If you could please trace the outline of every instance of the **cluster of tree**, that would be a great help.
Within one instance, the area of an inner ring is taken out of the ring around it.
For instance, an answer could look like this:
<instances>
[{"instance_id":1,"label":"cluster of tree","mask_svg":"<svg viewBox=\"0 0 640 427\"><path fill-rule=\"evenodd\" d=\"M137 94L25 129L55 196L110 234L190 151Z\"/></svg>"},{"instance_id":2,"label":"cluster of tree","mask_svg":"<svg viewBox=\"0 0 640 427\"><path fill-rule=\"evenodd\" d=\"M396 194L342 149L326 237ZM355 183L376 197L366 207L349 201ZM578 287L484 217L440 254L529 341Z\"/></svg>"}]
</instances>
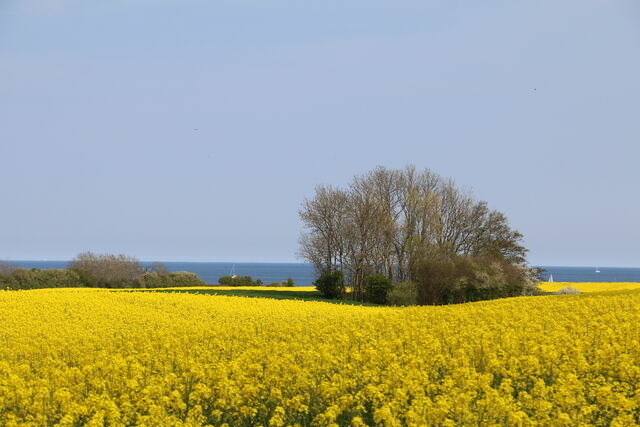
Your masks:
<instances>
[{"instance_id":1,"label":"cluster of tree","mask_svg":"<svg viewBox=\"0 0 640 427\"><path fill-rule=\"evenodd\" d=\"M52 270L25 269L17 268L7 263L0 265L0 286L5 289L28 289L66 287L140 288L151 288L193 286L207 286L196 274L189 272L169 272L165 265L161 263L153 263L149 268L145 268L137 259L126 255L96 254L89 252L78 254L69 264L68 269Z\"/></svg>"},{"instance_id":2,"label":"cluster of tree","mask_svg":"<svg viewBox=\"0 0 640 427\"><path fill-rule=\"evenodd\" d=\"M421 304L440 304L525 294L535 289L535 271L526 266L526 249L521 245L522 235L510 227L504 214L488 207L486 202L476 200L470 192L459 187L450 179L445 179L429 170L419 171L410 166L400 171L380 167L362 176L357 176L346 189L323 186L317 187L313 198L303 201L300 216L306 229L300 240L300 255L315 266L320 276L316 284L319 290L333 288L325 294L329 297L345 297L341 287L350 289L349 297L358 300L381 300L380 291L373 291L371 283L380 283L381 276L394 285L379 287L387 290L383 299L400 292L395 290L397 284L409 294L415 295L415 302ZM406 283L414 283L415 291Z\"/></svg>"},{"instance_id":3,"label":"cluster of tree","mask_svg":"<svg viewBox=\"0 0 640 427\"><path fill-rule=\"evenodd\" d=\"M117 255L109 254L95 254L91 252L84 252L75 257L69 264L69 269L77 273L85 286L113 288L150 288L196 286L206 286L205 282L198 277L195 273L182 271L178 272L170 272L164 264L156 262L145 268L136 258L121 254Z\"/></svg>"},{"instance_id":4,"label":"cluster of tree","mask_svg":"<svg viewBox=\"0 0 640 427\"><path fill-rule=\"evenodd\" d=\"M122 254L117 255L111 254L95 254L91 252L85 252L78 255L67 264L69 269L78 273L85 286L94 287L119 288L132 287L134 280L141 276L145 271L144 267L136 258Z\"/></svg>"}]
</instances>

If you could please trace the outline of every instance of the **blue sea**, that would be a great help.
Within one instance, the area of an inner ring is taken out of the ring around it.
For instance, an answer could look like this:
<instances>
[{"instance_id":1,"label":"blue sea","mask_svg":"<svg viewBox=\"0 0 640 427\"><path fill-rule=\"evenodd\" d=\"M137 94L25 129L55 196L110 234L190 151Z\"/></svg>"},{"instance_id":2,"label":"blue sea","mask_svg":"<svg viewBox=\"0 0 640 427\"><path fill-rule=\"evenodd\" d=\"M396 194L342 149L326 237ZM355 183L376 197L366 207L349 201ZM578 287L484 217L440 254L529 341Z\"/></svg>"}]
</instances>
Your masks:
<instances>
[{"instance_id":1,"label":"blue sea","mask_svg":"<svg viewBox=\"0 0 640 427\"><path fill-rule=\"evenodd\" d=\"M315 272L312 265L301 263L239 263L217 262L163 262L170 271L189 271L195 273L206 282L212 284L217 284L219 277L231 274L232 271L241 276L251 276L254 280L259 279L266 284L273 282L280 282L290 277L293 278L296 286L310 286L315 279ZM541 266L545 271L541 277L546 281L552 275L555 282L640 282L640 268L598 267L600 273L596 272L596 267ZM67 267L67 261L10 261L23 268L58 269ZM150 262L142 262L143 265L148 266Z\"/></svg>"},{"instance_id":2,"label":"blue sea","mask_svg":"<svg viewBox=\"0 0 640 427\"><path fill-rule=\"evenodd\" d=\"M548 281L551 275L554 282L640 282L640 268L603 267L571 267L549 266L540 266L545 270L542 275L543 281Z\"/></svg>"}]
</instances>

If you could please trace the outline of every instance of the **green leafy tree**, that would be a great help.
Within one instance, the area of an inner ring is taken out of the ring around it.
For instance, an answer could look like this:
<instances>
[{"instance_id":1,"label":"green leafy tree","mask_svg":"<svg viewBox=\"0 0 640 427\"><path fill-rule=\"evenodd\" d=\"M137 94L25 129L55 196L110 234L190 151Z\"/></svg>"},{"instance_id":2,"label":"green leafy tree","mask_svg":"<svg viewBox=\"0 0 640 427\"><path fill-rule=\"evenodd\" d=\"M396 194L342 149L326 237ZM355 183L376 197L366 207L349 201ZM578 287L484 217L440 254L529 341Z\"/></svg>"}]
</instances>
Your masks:
<instances>
[{"instance_id":1,"label":"green leafy tree","mask_svg":"<svg viewBox=\"0 0 640 427\"><path fill-rule=\"evenodd\" d=\"M344 279L342 271L337 270L332 272L326 271L322 273L314 283L314 285L319 292L326 298L331 299L337 299L344 298L346 291L344 283Z\"/></svg>"},{"instance_id":2,"label":"green leafy tree","mask_svg":"<svg viewBox=\"0 0 640 427\"><path fill-rule=\"evenodd\" d=\"M416 282L408 281L394 283L387 296L387 302L389 305L400 306L409 306L418 304L418 286Z\"/></svg>"},{"instance_id":3,"label":"green leafy tree","mask_svg":"<svg viewBox=\"0 0 640 427\"><path fill-rule=\"evenodd\" d=\"M387 304L387 296L392 287L392 283L391 280L382 274L371 274L364 279L366 296L367 301L379 304Z\"/></svg>"}]
</instances>

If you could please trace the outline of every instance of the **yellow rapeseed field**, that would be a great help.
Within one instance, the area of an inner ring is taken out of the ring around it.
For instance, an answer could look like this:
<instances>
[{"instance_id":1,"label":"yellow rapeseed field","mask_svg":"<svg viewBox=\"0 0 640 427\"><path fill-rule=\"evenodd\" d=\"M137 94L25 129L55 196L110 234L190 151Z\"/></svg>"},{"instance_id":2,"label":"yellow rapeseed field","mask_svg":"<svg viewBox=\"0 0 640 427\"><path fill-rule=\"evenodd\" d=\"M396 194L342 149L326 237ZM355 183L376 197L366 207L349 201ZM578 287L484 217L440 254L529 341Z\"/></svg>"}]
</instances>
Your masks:
<instances>
[{"instance_id":1,"label":"yellow rapeseed field","mask_svg":"<svg viewBox=\"0 0 640 427\"><path fill-rule=\"evenodd\" d=\"M337 305L327 303L171 293L113 292L85 289L0 291L0 425L145 425L150 426L197 425L382 425L389 426L412 425L607 425L628 426L640 423L640 291L624 291L613 294L525 297L443 307L384 308Z\"/></svg>"},{"instance_id":2,"label":"yellow rapeseed field","mask_svg":"<svg viewBox=\"0 0 640 427\"><path fill-rule=\"evenodd\" d=\"M540 289L547 292L555 292L563 288L570 286L575 288L582 292L597 292L616 291L623 290L640 289L640 282L544 282L539 284Z\"/></svg>"}]
</instances>

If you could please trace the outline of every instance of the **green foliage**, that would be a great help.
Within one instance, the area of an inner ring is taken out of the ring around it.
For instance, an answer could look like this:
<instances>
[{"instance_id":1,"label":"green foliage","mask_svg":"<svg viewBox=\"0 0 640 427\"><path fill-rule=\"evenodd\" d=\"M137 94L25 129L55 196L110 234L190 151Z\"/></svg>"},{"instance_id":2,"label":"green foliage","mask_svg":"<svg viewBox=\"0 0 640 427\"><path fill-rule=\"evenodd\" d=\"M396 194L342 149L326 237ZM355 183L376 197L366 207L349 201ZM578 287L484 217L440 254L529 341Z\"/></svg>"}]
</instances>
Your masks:
<instances>
[{"instance_id":1,"label":"green foliage","mask_svg":"<svg viewBox=\"0 0 640 427\"><path fill-rule=\"evenodd\" d=\"M382 274L371 274L364 278L365 288L365 296L367 301L379 304L387 304L387 296L392 287L392 283L391 280Z\"/></svg>"},{"instance_id":2,"label":"green foliage","mask_svg":"<svg viewBox=\"0 0 640 427\"><path fill-rule=\"evenodd\" d=\"M488 256L477 257L453 255L436 255L421 260L416 264L414 274L418 281L418 303L423 304L441 304L458 303L531 294L535 291L535 270L521 265L511 263L503 258Z\"/></svg>"},{"instance_id":3,"label":"green foliage","mask_svg":"<svg viewBox=\"0 0 640 427\"><path fill-rule=\"evenodd\" d=\"M143 274L134 280L132 288L156 288L179 287L185 287L206 286L206 283L198 277L195 273L182 271L176 272L162 274L155 272L148 272Z\"/></svg>"},{"instance_id":4,"label":"green foliage","mask_svg":"<svg viewBox=\"0 0 640 427\"><path fill-rule=\"evenodd\" d=\"M337 270L332 272L328 271L323 272L313 284L316 288L325 298L334 299L343 298L345 294L346 290L344 283L344 277L342 271Z\"/></svg>"},{"instance_id":5,"label":"green foliage","mask_svg":"<svg viewBox=\"0 0 640 427\"><path fill-rule=\"evenodd\" d=\"M156 288L167 287L165 278L162 275L155 272L148 272L144 273L134 280L134 285L131 287L138 288Z\"/></svg>"},{"instance_id":6,"label":"green foliage","mask_svg":"<svg viewBox=\"0 0 640 427\"><path fill-rule=\"evenodd\" d=\"M291 278L289 278L281 282L273 282L268 284L267 286L270 287L294 287L294 280Z\"/></svg>"},{"instance_id":7,"label":"green foliage","mask_svg":"<svg viewBox=\"0 0 640 427\"><path fill-rule=\"evenodd\" d=\"M263 284L262 280L259 279L254 281L251 276L221 276L218 281L219 284L225 286L262 286Z\"/></svg>"},{"instance_id":8,"label":"green foliage","mask_svg":"<svg viewBox=\"0 0 640 427\"><path fill-rule=\"evenodd\" d=\"M187 287L198 286L205 286L208 284L202 280L198 275L192 272L182 271L172 272L167 275L169 279L173 284L172 286L183 286Z\"/></svg>"},{"instance_id":9,"label":"green foliage","mask_svg":"<svg viewBox=\"0 0 640 427\"><path fill-rule=\"evenodd\" d=\"M0 270L0 289L29 289L88 286L93 287L124 288L151 288L207 286L196 274L189 272L169 272L163 264L153 263L151 272L145 272L138 261L134 258L123 255L96 255L88 252L78 255L70 264L70 269L50 270L12 268L4 268Z\"/></svg>"},{"instance_id":10,"label":"green foliage","mask_svg":"<svg viewBox=\"0 0 640 427\"><path fill-rule=\"evenodd\" d=\"M387 295L387 302L389 305L400 306L418 305L418 286L416 282L408 281L395 283Z\"/></svg>"},{"instance_id":11,"label":"green foliage","mask_svg":"<svg viewBox=\"0 0 640 427\"><path fill-rule=\"evenodd\" d=\"M31 270L19 268L12 270L9 274L0 274L0 289L32 289L49 288L72 287L79 287L84 285L78 273L74 271L61 269L62 270L41 270L33 269Z\"/></svg>"}]
</instances>

